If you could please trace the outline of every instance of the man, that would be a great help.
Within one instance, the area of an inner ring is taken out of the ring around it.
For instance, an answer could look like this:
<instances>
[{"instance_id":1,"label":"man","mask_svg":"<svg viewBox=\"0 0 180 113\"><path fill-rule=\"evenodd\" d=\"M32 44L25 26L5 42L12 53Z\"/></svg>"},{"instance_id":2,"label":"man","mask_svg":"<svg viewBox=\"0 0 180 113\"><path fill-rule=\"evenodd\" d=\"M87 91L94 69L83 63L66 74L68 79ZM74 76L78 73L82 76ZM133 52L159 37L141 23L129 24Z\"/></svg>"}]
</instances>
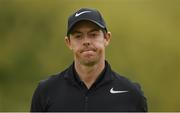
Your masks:
<instances>
[{"instance_id":1,"label":"man","mask_svg":"<svg viewBox=\"0 0 180 113\"><path fill-rule=\"evenodd\" d=\"M67 46L73 53L74 57L74 61L72 65L64 71L45 80L40 82L33 96L31 107L31 112L36 111L99 111L104 112L109 111L147 111L147 107L146 100L141 91L139 85L132 83L127 79L121 76L112 70L109 63L105 59L105 47L109 44L111 37L111 33L107 30L105 22L100 13L95 9L82 8L70 16L68 20L68 26L67 35L65 39Z\"/></svg>"}]
</instances>

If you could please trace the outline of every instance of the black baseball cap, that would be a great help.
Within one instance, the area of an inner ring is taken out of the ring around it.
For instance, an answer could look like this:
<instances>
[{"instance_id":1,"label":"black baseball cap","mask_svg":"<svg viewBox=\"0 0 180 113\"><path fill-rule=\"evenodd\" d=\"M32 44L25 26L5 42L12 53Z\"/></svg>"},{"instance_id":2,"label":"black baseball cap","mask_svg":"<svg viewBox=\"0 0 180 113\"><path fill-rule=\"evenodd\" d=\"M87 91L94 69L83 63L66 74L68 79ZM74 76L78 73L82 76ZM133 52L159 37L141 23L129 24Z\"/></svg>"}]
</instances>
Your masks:
<instances>
[{"instance_id":1,"label":"black baseball cap","mask_svg":"<svg viewBox=\"0 0 180 113\"><path fill-rule=\"evenodd\" d=\"M82 8L80 9L71 15L70 15L68 19L67 32L67 36L69 35L72 29L76 23L81 21L84 20L90 21L94 23L100 27L101 28L105 30L106 32L107 30L106 25L104 19L103 20L102 16L99 11L95 9L86 8Z\"/></svg>"}]
</instances>

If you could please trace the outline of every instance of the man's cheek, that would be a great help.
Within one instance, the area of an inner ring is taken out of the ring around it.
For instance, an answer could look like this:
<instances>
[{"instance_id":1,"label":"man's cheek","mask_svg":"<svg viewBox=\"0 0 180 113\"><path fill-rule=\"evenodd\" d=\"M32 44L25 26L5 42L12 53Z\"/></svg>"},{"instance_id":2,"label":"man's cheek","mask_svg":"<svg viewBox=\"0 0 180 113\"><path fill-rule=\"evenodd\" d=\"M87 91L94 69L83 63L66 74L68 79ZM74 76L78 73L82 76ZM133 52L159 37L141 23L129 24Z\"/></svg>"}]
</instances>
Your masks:
<instances>
[{"instance_id":1,"label":"man's cheek","mask_svg":"<svg viewBox=\"0 0 180 113\"><path fill-rule=\"evenodd\" d=\"M96 44L96 48L99 49L103 49L104 47L104 45L102 44Z\"/></svg>"}]
</instances>

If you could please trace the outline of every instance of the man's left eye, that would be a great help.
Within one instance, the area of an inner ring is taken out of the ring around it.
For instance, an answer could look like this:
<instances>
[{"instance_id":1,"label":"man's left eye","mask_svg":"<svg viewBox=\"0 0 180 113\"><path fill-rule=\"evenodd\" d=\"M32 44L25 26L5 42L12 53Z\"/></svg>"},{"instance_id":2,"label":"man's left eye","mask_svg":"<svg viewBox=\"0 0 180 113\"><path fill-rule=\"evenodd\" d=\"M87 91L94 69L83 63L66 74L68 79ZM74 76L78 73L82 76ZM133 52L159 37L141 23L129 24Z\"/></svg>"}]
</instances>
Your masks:
<instances>
[{"instance_id":1,"label":"man's left eye","mask_svg":"<svg viewBox=\"0 0 180 113\"><path fill-rule=\"evenodd\" d=\"M89 34L94 37L97 36L97 33L91 33L93 34Z\"/></svg>"}]
</instances>

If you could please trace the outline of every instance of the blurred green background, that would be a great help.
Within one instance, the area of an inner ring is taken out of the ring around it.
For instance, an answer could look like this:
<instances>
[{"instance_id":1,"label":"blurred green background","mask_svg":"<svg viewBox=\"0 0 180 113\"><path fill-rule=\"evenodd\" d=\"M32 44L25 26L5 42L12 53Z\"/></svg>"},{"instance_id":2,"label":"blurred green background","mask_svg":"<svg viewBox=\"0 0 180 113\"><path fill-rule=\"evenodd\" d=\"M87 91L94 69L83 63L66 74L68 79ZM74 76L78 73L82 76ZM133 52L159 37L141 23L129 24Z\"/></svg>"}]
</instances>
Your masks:
<instances>
[{"instance_id":1,"label":"blurred green background","mask_svg":"<svg viewBox=\"0 0 180 113\"><path fill-rule=\"evenodd\" d=\"M106 51L107 59L111 64L113 69L118 72L127 77L132 81L140 83L148 100L149 111L180 111L180 30L180 0L0 0L0 111L29 111L32 95L39 81L46 78L51 75L59 72L65 69L72 63L73 59L71 51L65 46L64 39L66 32L67 18L74 11L82 7L87 7L96 8L100 10L105 18L108 28L112 33L112 39L110 44Z\"/></svg>"}]
</instances>

